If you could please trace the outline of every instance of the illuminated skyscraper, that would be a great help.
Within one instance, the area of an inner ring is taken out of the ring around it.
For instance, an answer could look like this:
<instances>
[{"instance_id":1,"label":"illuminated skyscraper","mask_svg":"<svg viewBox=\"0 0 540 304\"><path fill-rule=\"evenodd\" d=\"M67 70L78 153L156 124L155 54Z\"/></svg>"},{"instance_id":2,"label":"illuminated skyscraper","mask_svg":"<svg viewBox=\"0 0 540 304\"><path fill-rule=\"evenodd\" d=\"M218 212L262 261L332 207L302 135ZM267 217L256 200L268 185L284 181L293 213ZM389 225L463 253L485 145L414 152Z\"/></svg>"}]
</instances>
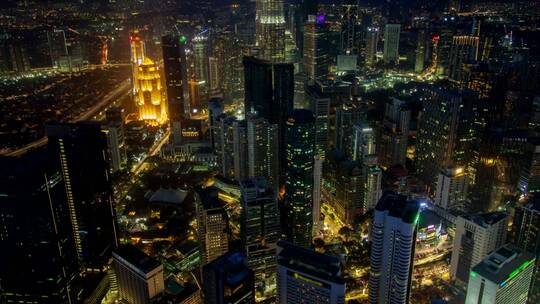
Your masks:
<instances>
[{"instance_id":1,"label":"illuminated skyscraper","mask_svg":"<svg viewBox=\"0 0 540 304\"><path fill-rule=\"evenodd\" d=\"M142 120L158 123L163 123L167 121L167 105L164 99L164 91L162 86L159 68L150 58L145 57L142 63L135 66L136 70L134 81L133 96L134 94L135 103L139 111L139 118Z\"/></svg>"},{"instance_id":2,"label":"illuminated skyscraper","mask_svg":"<svg viewBox=\"0 0 540 304\"><path fill-rule=\"evenodd\" d=\"M465 304L504 304L508 303L517 304L534 303L527 301L527 298L536 260L534 255L528 252L524 251L512 246L506 245L491 253L486 257L477 265L471 269L469 282L467 288L467 293Z\"/></svg>"},{"instance_id":3,"label":"illuminated skyscraper","mask_svg":"<svg viewBox=\"0 0 540 304\"><path fill-rule=\"evenodd\" d=\"M72 124L53 124L45 126L49 147L54 154L56 164L61 168L66 190L68 208L63 212L69 212L79 261L82 274L105 272L112 255L112 251L118 244L118 233L111 181L109 175L109 168L106 136L102 131L99 123L88 122Z\"/></svg>"},{"instance_id":4,"label":"illuminated skyscraper","mask_svg":"<svg viewBox=\"0 0 540 304\"><path fill-rule=\"evenodd\" d=\"M197 188L195 191L195 202L197 217L197 232L201 257L202 259L202 265L206 265L227 252L229 248L228 245L228 237L227 230L228 224L227 213L223 207L223 203L218 199L218 189L213 187L207 188Z\"/></svg>"},{"instance_id":5,"label":"illuminated skyscraper","mask_svg":"<svg viewBox=\"0 0 540 304\"><path fill-rule=\"evenodd\" d=\"M315 143L315 118L310 110L293 110L287 119L286 140L286 145L287 161L285 187L285 202L287 213L287 220L289 240L297 245L307 247L311 246L313 218L312 214L313 202L313 194Z\"/></svg>"},{"instance_id":6,"label":"illuminated skyscraper","mask_svg":"<svg viewBox=\"0 0 540 304\"><path fill-rule=\"evenodd\" d=\"M173 140L175 144L181 143L181 121L189 116L189 92L188 85L187 64L185 50L186 36L167 35L162 38L162 46L164 65L164 70L167 98L168 109Z\"/></svg>"},{"instance_id":7,"label":"illuminated skyscraper","mask_svg":"<svg viewBox=\"0 0 540 304\"><path fill-rule=\"evenodd\" d=\"M291 64L272 64L268 61L262 60L252 57L244 57L243 62L244 68L245 90L245 113L257 113L258 117L266 119L270 124L277 125L278 136L280 179L279 186L283 185L284 171L286 160L285 132L287 115L293 109L294 97L294 66Z\"/></svg>"},{"instance_id":8,"label":"illuminated skyscraper","mask_svg":"<svg viewBox=\"0 0 540 304\"><path fill-rule=\"evenodd\" d=\"M325 159L328 148L330 107L331 100L329 95L322 92L320 86L316 85L311 85L306 88L307 100L308 98L310 109L315 116L315 154L319 156L321 159Z\"/></svg>"},{"instance_id":9,"label":"illuminated skyscraper","mask_svg":"<svg viewBox=\"0 0 540 304\"><path fill-rule=\"evenodd\" d=\"M435 89L429 90L419 121L416 148L416 156L418 175L429 185L434 186L435 179L440 171L451 166L462 167L468 172L474 153L473 146L476 136L476 114L474 109L475 97L464 91L458 92Z\"/></svg>"},{"instance_id":10,"label":"illuminated skyscraper","mask_svg":"<svg viewBox=\"0 0 540 304\"><path fill-rule=\"evenodd\" d=\"M309 15L304 27L304 43L303 50L304 70L308 77L308 79L313 81L321 77L327 77L329 67L328 40L328 30L326 27L324 15L315 16L313 15Z\"/></svg>"},{"instance_id":11,"label":"illuminated skyscraper","mask_svg":"<svg viewBox=\"0 0 540 304\"><path fill-rule=\"evenodd\" d=\"M379 29L375 27L369 27L367 28L366 37L366 46L364 62L366 67L369 68L373 67L376 62L377 44L378 44L379 34Z\"/></svg>"},{"instance_id":12,"label":"illuminated skyscraper","mask_svg":"<svg viewBox=\"0 0 540 304\"><path fill-rule=\"evenodd\" d=\"M400 40L401 24L388 24L385 26L384 41L384 50L383 59L385 64L395 64L399 63L399 44Z\"/></svg>"},{"instance_id":13,"label":"illuminated skyscraper","mask_svg":"<svg viewBox=\"0 0 540 304\"><path fill-rule=\"evenodd\" d=\"M265 295L270 289L275 289L276 271L276 258L277 242L280 237L280 226L277 193L267 183L264 177L257 177L240 182L242 211L241 218L241 232L242 240L246 253L248 266L255 272L255 283L256 289L262 290Z\"/></svg>"},{"instance_id":14,"label":"illuminated skyscraper","mask_svg":"<svg viewBox=\"0 0 540 304\"><path fill-rule=\"evenodd\" d=\"M274 189L278 190L279 172L278 124L271 124L264 118L259 117L254 114L248 114L246 118L247 122L248 162L249 177L254 177L261 176L265 177L269 185Z\"/></svg>"},{"instance_id":15,"label":"illuminated skyscraper","mask_svg":"<svg viewBox=\"0 0 540 304\"><path fill-rule=\"evenodd\" d=\"M284 6L284 0L256 0L256 41L259 47L261 48L262 58L273 63L280 63L285 61L285 29Z\"/></svg>"},{"instance_id":16,"label":"illuminated skyscraper","mask_svg":"<svg viewBox=\"0 0 540 304\"><path fill-rule=\"evenodd\" d=\"M193 57L193 63L194 65L192 77L192 81L196 82L198 86L199 96L200 100L198 101L199 105L205 103L209 87L209 66L208 33L208 29L199 33L192 39Z\"/></svg>"},{"instance_id":17,"label":"illuminated skyscraper","mask_svg":"<svg viewBox=\"0 0 540 304\"><path fill-rule=\"evenodd\" d=\"M464 290L467 286L469 278L469 273L472 267L479 263L492 251L503 245L506 240L506 236L508 221L508 214L500 212L460 216L457 218L454 245L452 252L450 271L450 278L455 281L455 286Z\"/></svg>"},{"instance_id":18,"label":"illuminated skyscraper","mask_svg":"<svg viewBox=\"0 0 540 304\"><path fill-rule=\"evenodd\" d=\"M248 176L248 154L247 129L246 120L239 121L233 116L223 114L218 117L216 122L215 131L216 138L215 147L220 174L228 178L239 182Z\"/></svg>"},{"instance_id":19,"label":"illuminated skyscraper","mask_svg":"<svg viewBox=\"0 0 540 304\"><path fill-rule=\"evenodd\" d=\"M420 214L420 209L418 201L408 201L406 196L387 191L379 201L375 209L371 234L371 266L369 284L369 304L384 304L388 303L401 304L409 303L417 225Z\"/></svg>"}]
</instances>

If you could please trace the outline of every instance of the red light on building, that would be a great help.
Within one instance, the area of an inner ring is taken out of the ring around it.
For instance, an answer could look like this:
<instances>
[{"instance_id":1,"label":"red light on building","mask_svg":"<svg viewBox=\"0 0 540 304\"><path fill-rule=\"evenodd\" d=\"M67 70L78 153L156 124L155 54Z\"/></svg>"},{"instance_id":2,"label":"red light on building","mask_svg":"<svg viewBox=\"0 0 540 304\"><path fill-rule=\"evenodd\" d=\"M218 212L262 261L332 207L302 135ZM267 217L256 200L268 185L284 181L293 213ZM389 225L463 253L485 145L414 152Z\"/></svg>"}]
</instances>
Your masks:
<instances>
[{"instance_id":1,"label":"red light on building","mask_svg":"<svg viewBox=\"0 0 540 304\"><path fill-rule=\"evenodd\" d=\"M440 40L440 36L438 35L433 35L432 38L432 42L438 42Z\"/></svg>"}]
</instances>

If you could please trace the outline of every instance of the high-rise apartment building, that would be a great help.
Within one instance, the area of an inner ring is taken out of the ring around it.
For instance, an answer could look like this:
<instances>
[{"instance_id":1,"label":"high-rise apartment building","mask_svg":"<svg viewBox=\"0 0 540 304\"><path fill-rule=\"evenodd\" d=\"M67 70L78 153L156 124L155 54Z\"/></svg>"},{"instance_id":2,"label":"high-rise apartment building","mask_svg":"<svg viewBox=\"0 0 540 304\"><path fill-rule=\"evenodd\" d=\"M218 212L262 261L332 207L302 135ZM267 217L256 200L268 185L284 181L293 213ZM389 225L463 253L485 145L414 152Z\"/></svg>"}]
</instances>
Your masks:
<instances>
[{"instance_id":1,"label":"high-rise apartment building","mask_svg":"<svg viewBox=\"0 0 540 304\"><path fill-rule=\"evenodd\" d=\"M391 192L385 192L378 202L374 212L373 224L371 232L371 266L369 284L369 303L376 304L394 303L399 304L404 304L409 302L412 272L416 238L417 225L420 214L420 207L418 201L408 201L406 196Z\"/></svg>"},{"instance_id":2,"label":"high-rise apartment building","mask_svg":"<svg viewBox=\"0 0 540 304\"><path fill-rule=\"evenodd\" d=\"M253 272L247 265L246 257L242 254L237 252L229 252L219 256L210 263L204 266L202 272L204 299L204 303L211 304L227 304L231 303L244 304L250 304L255 303L254 276Z\"/></svg>"},{"instance_id":3,"label":"high-rise apartment building","mask_svg":"<svg viewBox=\"0 0 540 304\"><path fill-rule=\"evenodd\" d=\"M228 231L227 233L228 221L227 214L222 203L218 198L218 188L208 187L210 188L198 188L195 192L195 199L197 218L197 232L201 257L203 266L207 264L224 254L228 251Z\"/></svg>"},{"instance_id":4,"label":"high-rise apartment building","mask_svg":"<svg viewBox=\"0 0 540 304\"><path fill-rule=\"evenodd\" d=\"M452 167L441 171L438 175L437 180L434 201L435 205L445 210L452 210L456 211L467 212L467 199L469 180L464 168L460 167L456 168Z\"/></svg>"},{"instance_id":5,"label":"high-rise apartment building","mask_svg":"<svg viewBox=\"0 0 540 304\"><path fill-rule=\"evenodd\" d=\"M119 246L113 253L113 265L116 276L116 281L118 285L118 292L120 300L126 301L131 304L149 304L164 292L165 287L163 273L163 265L155 259L146 254L130 244L125 244Z\"/></svg>"},{"instance_id":6,"label":"high-rise apartment building","mask_svg":"<svg viewBox=\"0 0 540 304\"><path fill-rule=\"evenodd\" d=\"M61 169L66 191L66 197L68 207L66 211L70 216L75 243L82 274L105 272L114 248L118 245L118 231L116 221L115 207L110 177L106 135L102 131L99 123L86 122L73 124L63 123L51 124L46 126L46 132L48 139L48 146L54 155L54 163Z\"/></svg>"},{"instance_id":7,"label":"high-rise apartment building","mask_svg":"<svg viewBox=\"0 0 540 304\"><path fill-rule=\"evenodd\" d=\"M277 258L278 268L278 303L285 303L295 304L306 303L318 303L341 304L345 304L345 293L346 285L344 280L341 275L341 267L339 258L330 255L322 254L306 248L294 245L285 241L279 241Z\"/></svg>"},{"instance_id":8,"label":"high-rise apartment building","mask_svg":"<svg viewBox=\"0 0 540 304\"><path fill-rule=\"evenodd\" d=\"M507 245L498 249L487 256L478 264L472 268L467 289L467 294L465 304L504 304L508 303L523 304L527 303L527 299L535 262L535 256L532 254L512 246Z\"/></svg>"},{"instance_id":9,"label":"high-rise apartment building","mask_svg":"<svg viewBox=\"0 0 540 304\"><path fill-rule=\"evenodd\" d=\"M301 109L292 111L287 120L286 139L287 164L286 168L285 191L285 205L287 212L287 220L289 240L297 245L306 247L311 246L313 217L312 215L313 205L313 191L314 169L315 145L315 118L312 112L308 110Z\"/></svg>"},{"instance_id":10,"label":"high-rise apartment building","mask_svg":"<svg viewBox=\"0 0 540 304\"><path fill-rule=\"evenodd\" d=\"M540 263L537 262L540 257L540 198L534 195L526 205L516 207L512 227L510 241L516 246L526 251L536 255L536 261L533 273L533 277L527 302L531 304L540 302Z\"/></svg>"},{"instance_id":11,"label":"high-rise apartment building","mask_svg":"<svg viewBox=\"0 0 540 304\"><path fill-rule=\"evenodd\" d=\"M500 212L469 215L458 216L456 224L456 229L451 259L450 274L451 279L455 281L456 287L465 289L467 285L471 268L482 261L490 252L496 249L504 244L506 240L506 233L508 221L508 214Z\"/></svg>"},{"instance_id":12,"label":"high-rise apartment building","mask_svg":"<svg viewBox=\"0 0 540 304\"><path fill-rule=\"evenodd\" d=\"M401 24L388 24L385 26L384 41L384 48L383 59L385 64L395 64L399 63L399 47L401 28Z\"/></svg>"},{"instance_id":13,"label":"high-rise apartment building","mask_svg":"<svg viewBox=\"0 0 540 304\"><path fill-rule=\"evenodd\" d=\"M262 177L243 180L240 184L242 209L241 220L241 232L242 240L246 253L248 266L254 271L256 288L265 291L275 288L276 268L276 258L277 242L280 237L280 216L278 208L278 202L277 193L268 185L266 180Z\"/></svg>"},{"instance_id":14,"label":"high-rise apartment building","mask_svg":"<svg viewBox=\"0 0 540 304\"><path fill-rule=\"evenodd\" d=\"M377 143L377 151L379 163L384 167L388 168L394 165L401 165L405 166L406 161L411 112L410 108L407 103L393 97L390 102L385 105L385 112Z\"/></svg>"},{"instance_id":15,"label":"high-rise apartment building","mask_svg":"<svg viewBox=\"0 0 540 304\"><path fill-rule=\"evenodd\" d=\"M316 80L322 77L326 77L328 73L330 59L329 58L328 50L329 46L328 39L328 30L324 19L324 15L315 16L310 14L307 21L304 26L304 35L303 54L304 72L306 73L309 80Z\"/></svg>"}]
</instances>

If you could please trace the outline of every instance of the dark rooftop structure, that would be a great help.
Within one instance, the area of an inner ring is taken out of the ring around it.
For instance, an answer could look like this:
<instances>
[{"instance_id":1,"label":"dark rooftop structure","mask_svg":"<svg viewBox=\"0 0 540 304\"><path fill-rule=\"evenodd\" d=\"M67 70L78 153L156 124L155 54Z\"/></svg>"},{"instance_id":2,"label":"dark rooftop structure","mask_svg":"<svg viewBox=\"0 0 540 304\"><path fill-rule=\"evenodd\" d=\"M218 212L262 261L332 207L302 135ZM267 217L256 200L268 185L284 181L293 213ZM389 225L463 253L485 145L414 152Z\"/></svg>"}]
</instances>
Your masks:
<instances>
[{"instance_id":1,"label":"dark rooftop structure","mask_svg":"<svg viewBox=\"0 0 540 304\"><path fill-rule=\"evenodd\" d=\"M213 187L201 188L196 188L195 191L198 196L199 197L203 207L206 210L211 209L222 208L224 204L223 203L218 197L219 189L215 187L211 186Z\"/></svg>"},{"instance_id":2,"label":"dark rooftop structure","mask_svg":"<svg viewBox=\"0 0 540 304\"><path fill-rule=\"evenodd\" d=\"M130 244L122 244L114 251L114 255L118 256L132 265L144 273L148 273L155 269L161 265L161 263L155 259L149 256L134 246Z\"/></svg>"},{"instance_id":3,"label":"dark rooftop structure","mask_svg":"<svg viewBox=\"0 0 540 304\"><path fill-rule=\"evenodd\" d=\"M205 303L213 304L214 303L254 303L255 299L254 286L254 273L247 265L247 260L244 254L237 252L228 252L203 267L203 289L205 297Z\"/></svg>"},{"instance_id":4,"label":"dark rooftop structure","mask_svg":"<svg viewBox=\"0 0 540 304\"><path fill-rule=\"evenodd\" d=\"M401 218L404 222L409 223L414 223L418 221L420 212L420 206L418 202L413 200L408 200L407 196L399 194L395 192L391 191L386 191L382 196L377 204L375 211L387 212L391 217Z\"/></svg>"},{"instance_id":5,"label":"dark rooftop structure","mask_svg":"<svg viewBox=\"0 0 540 304\"><path fill-rule=\"evenodd\" d=\"M291 124L298 123L311 123L315 121L315 118L312 111L304 109L297 109L292 111L289 115L287 119L287 122Z\"/></svg>"},{"instance_id":6,"label":"dark rooftop structure","mask_svg":"<svg viewBox=\"0 0 540 304\"><path fill-rule=\"evenodd\" d=\"M310 249L298 246L288 242L280 240L277 244L278 246L277 264L289 268L338 284L344 284L345 282L341 275L341 264L339 258L330 255L319 253Z\"/></svg>"}]
</instances>

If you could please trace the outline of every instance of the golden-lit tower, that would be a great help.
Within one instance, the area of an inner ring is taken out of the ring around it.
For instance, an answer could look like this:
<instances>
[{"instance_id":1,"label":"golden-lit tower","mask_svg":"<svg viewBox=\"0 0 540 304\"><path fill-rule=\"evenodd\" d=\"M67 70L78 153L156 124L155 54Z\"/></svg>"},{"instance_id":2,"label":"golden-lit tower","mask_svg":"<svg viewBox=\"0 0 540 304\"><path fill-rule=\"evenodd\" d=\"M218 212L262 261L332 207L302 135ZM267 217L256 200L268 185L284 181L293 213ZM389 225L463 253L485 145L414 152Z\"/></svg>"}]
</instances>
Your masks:
<instances>
[{"instance_id":1,"label":"golden-lit tower","mask_svg":"<svg viewBox=\"0 0 540 304\"><path fill-rule=\"evenodd\" d=\"M139 110L139 119L154 122L161 124L167 122L167 111L166 104L164 100L164 95L159 68L150 58L145 57L142 63L136 66L133 92L136 105Z\"/></svg>"},{"instance_id":2,"label":"golden-lit tower","mask_svg":"<svg viewBox=\"0 0 540 304\"><path fill-rule=\"evenodd\" d=\"M167 110L159 67L156 63L146 56L144 41L140 36L136 30L130 36L131 59L133 80L132 84L134 101L138 109L139 115L139 119L147 121L153 124L164 124L167 120Z\"/></svg>"}]
</instances>

